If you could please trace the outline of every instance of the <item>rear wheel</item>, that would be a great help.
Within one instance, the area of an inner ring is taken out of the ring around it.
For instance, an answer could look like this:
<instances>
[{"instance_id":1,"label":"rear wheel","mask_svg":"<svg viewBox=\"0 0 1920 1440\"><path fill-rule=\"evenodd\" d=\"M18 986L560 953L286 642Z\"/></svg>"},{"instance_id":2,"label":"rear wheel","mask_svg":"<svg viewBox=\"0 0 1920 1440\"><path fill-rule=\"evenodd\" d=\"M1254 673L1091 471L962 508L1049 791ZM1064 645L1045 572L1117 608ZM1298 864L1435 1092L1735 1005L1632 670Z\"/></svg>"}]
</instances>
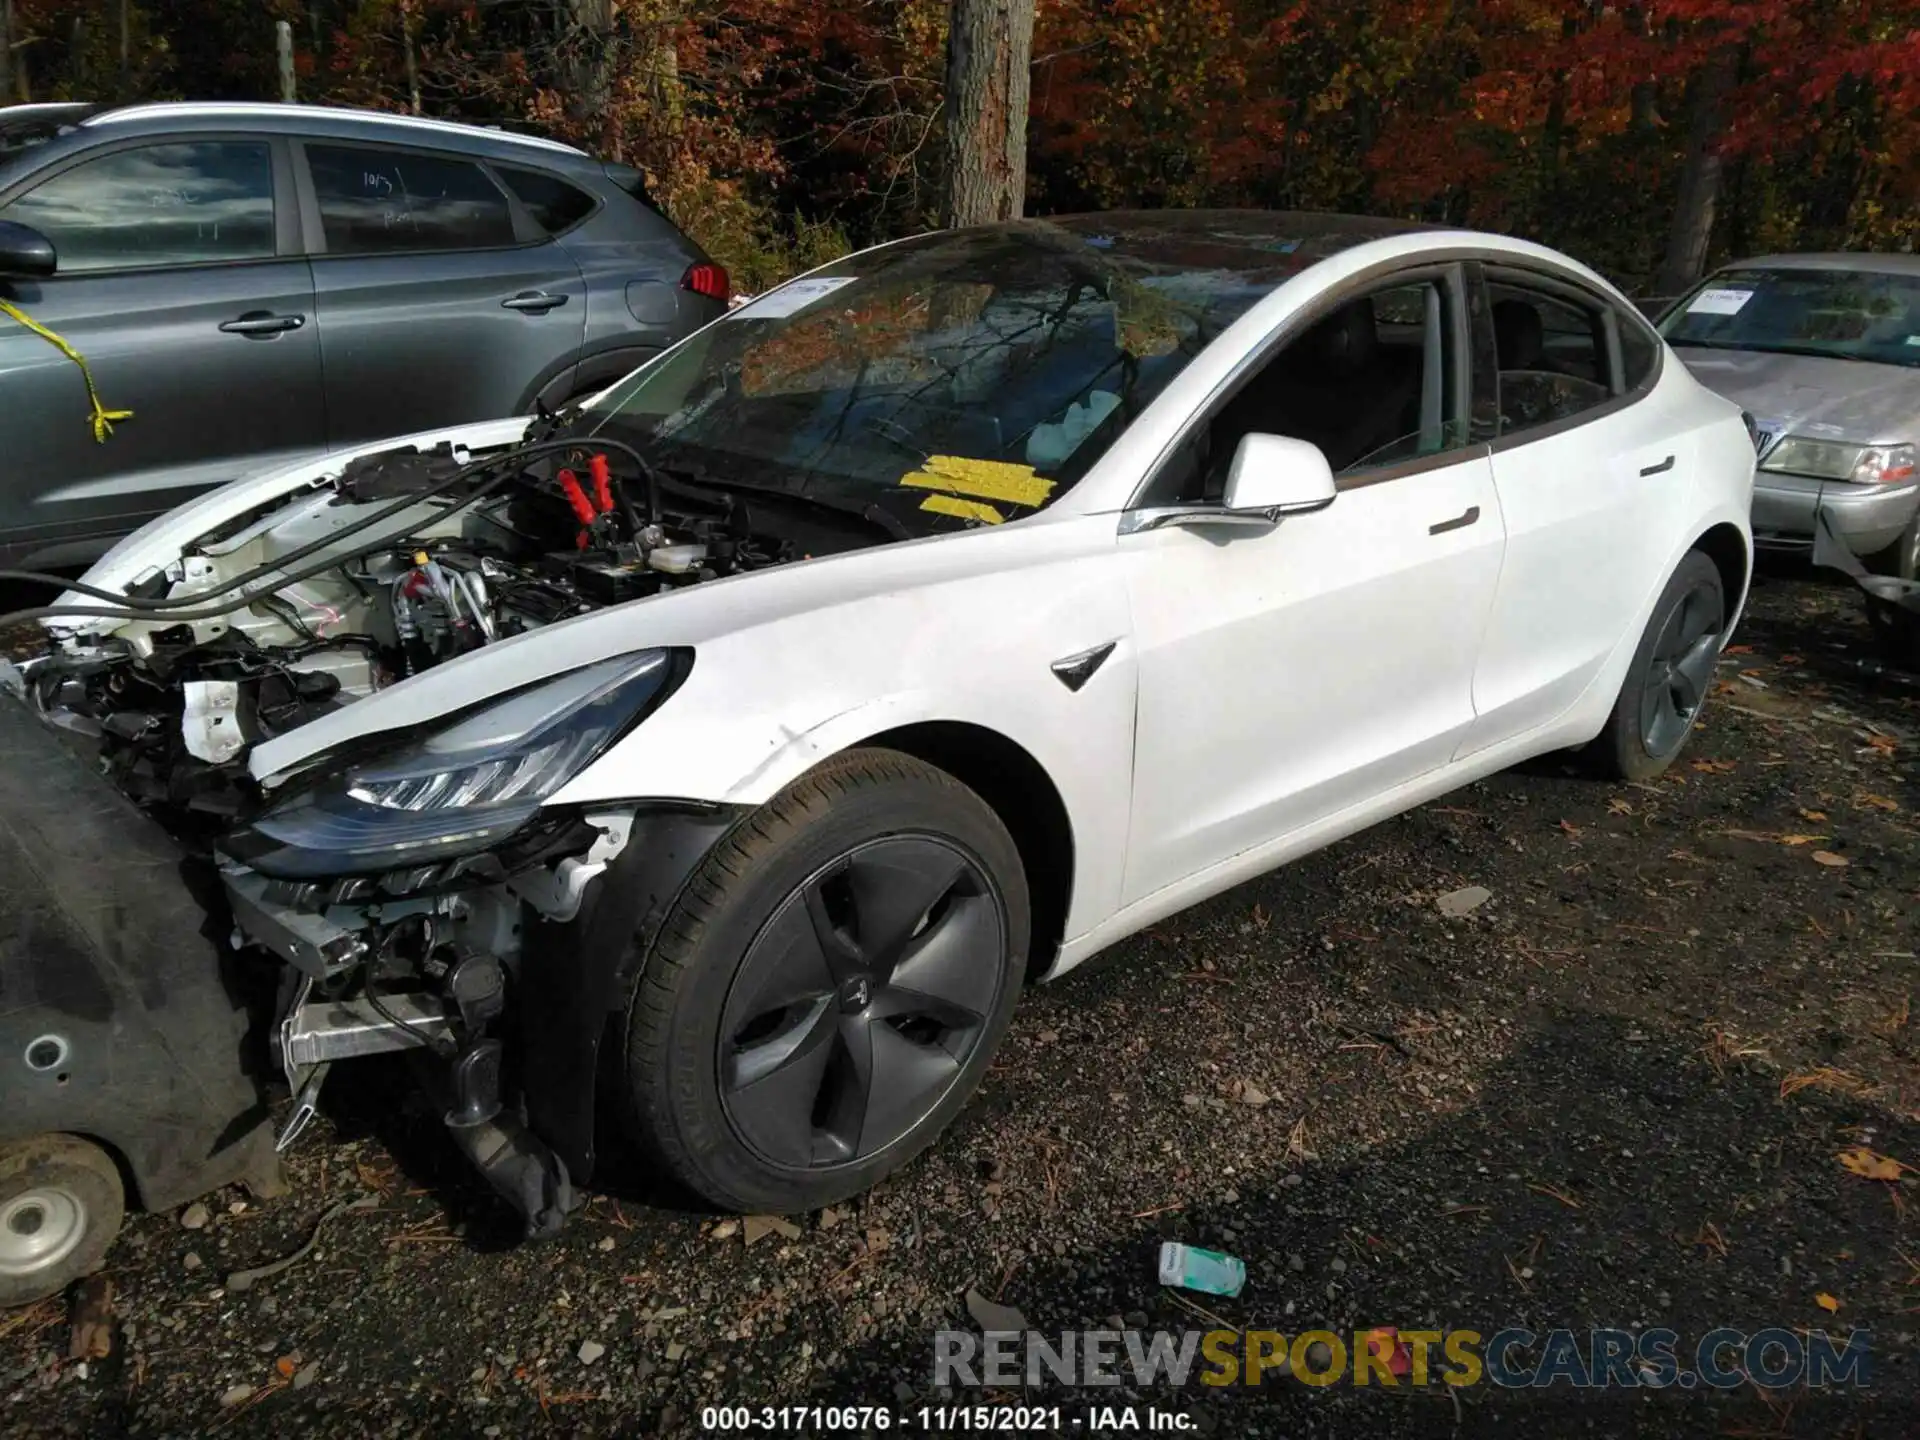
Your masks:
<instances>
[{"instance_id":1,"label":"rear wheel","mask_svg":"<svg viewBox=\"0 0 1920 1440\"><path fill-rule=\"evenodd\" d=\"M813 1209L867 1189L928 1145L967 1102L1004 1033L1023 984L1029 929L1027 887L1017 847L989 806L956 779L903 754L865 749L832 760L768 802L713 850L664 924L632 998L628 1019L627 1082L638 1136L681 1181L720 1207L783 1214Z\"/></svg>"},{"instance_id":2,"label":"rear wheel","mask_svg":"<svg viewBox=\"0 0 1920 1440\"><path fill-rule=\"evenodd\" d=\"M120 1174L111 1157L96 1145L74 1136L52 1133L0 1147L0 1307L28 1304L55 1294L100 1266L122 1223L125 1202Z\"/></svg>"},{"instance_id":3,"label":"rear wheel","mask_svg":"<svg viewBox=\"0 0 1920 1440\"><path fill-rule=\"evenodd\" d=\"M1602 774L1630 780L1647 779L1664 771L1683 748L1710 692L1725 633L1728 609L1720 569L1703 552L1690 551L1677 568L1655 606L1607 725L1587 751Z\"/></svg>"}]
</instances>

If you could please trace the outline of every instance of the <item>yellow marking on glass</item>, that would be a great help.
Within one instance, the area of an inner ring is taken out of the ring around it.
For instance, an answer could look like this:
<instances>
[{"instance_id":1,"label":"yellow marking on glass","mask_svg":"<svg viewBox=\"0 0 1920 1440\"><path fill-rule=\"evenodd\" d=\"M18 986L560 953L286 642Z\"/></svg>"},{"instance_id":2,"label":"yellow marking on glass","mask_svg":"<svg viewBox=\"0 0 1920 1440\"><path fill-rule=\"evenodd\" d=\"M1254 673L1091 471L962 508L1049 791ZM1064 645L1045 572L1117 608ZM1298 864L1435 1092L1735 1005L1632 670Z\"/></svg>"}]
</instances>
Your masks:
<instances>
[{"instance_id":1,"label":"yellow marking on glass","mask_svg":"<svg viewBox=\"0 0 1920 1440\"><path fill-rule=\"evenodd\" d=\"M944 494L934 494L927 497L920 507L924 511L977 520L990 524L999 524L1004 522L1005 517L1000 511L989 505Z\"/></svg>"},{"instance_id":2,"label":"yellow marking on glass","mask_svg":"<svg viewBox=\"0 0 1920 1440\"><path fill-rule=\"evenodd\" d=\"M1057 483L1041 477L1028 465L949 456L932 456L924 463L924 468L905 475L900 483L905 486L938 490L975 499L1037 507L1044 505Z\"/></svg>"}]
</instances>

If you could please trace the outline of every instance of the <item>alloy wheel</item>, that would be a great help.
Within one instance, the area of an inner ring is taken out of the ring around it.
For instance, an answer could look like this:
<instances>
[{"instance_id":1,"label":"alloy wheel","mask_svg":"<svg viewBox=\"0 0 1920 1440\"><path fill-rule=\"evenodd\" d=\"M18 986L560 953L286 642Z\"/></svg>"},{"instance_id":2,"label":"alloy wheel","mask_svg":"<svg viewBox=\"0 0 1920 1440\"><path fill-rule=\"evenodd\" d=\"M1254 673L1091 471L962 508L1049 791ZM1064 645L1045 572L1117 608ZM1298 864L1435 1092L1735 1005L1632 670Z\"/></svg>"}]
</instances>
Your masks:
<instances>
[{"instance_id":1,"label":"alloy wheel","mask_svg":"<svg viewBox=\"0 0 1920 1440\"><path fill-rule=\"evenodd\" d=\"M1667 757L1681 746L1706 699L1718 661L1725 618L1723 602L1717 589L1705 582L1690 589L1669 612L1651 653L1641 697L1640 733L1647 752L1654 757Z\"/></svg>"},{"instance_id":2,"label":"alloy wheel","mask_svg":"<svg viewBox=\"0 0 1920 1440\"><path fill-rule=\"evenodd\" d=\"M900 834L861 844L821 868L784 899L748 947L723 1009L718 1060L720 1093L729 1122L747 1145L776 1165L817 1170L856 1163L898 1142L939 1106L977 1046L999 999L1008 926L1004 902L978 862L953 842L930 834Z\"/></svg>"}]
</instances>

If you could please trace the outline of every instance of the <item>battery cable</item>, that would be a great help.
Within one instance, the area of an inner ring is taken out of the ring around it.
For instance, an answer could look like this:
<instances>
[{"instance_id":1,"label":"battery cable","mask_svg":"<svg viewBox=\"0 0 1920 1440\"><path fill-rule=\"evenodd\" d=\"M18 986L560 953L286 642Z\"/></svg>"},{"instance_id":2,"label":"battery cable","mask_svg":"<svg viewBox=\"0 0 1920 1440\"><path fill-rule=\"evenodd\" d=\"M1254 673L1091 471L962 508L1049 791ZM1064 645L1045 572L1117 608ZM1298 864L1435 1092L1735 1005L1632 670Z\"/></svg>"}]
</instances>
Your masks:
<instances>
[{"instance_id":1,"label":"battery cable","mask_svg":"<svg viewBox=\"0 0 1920 1440\"><path fill-rule=\"evenodd\" d=\"M61 336L41 325L11 303L0 299L0 311L56 348L79 368L83 378L91 408L90 422L96 443L104 443L113 431L114 422L133 418L134 412L130 410L109 411L101 401L88 363L77 349Z\"/></svg>"}]
</instances>

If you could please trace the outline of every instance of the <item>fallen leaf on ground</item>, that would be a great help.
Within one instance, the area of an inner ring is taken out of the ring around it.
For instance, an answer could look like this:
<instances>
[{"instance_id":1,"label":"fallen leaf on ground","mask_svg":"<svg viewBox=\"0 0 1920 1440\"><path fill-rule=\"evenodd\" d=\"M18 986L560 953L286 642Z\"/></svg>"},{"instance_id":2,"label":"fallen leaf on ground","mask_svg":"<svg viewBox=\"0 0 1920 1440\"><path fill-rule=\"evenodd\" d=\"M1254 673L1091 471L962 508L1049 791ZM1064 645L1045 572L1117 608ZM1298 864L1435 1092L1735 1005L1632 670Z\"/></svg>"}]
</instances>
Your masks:
<instances>
[{"instance_id":1,"label":"fallen leaf on ground","mask_svg":"<svg viewBox=\"0 0 1920 1440\"><path fill-rule=\"evenodd\" d=\"M1558 822L1561 829L1570 836L1578 836L1581 832L1580 827L1567 820L1563 819Z\"/></svg>"},{"instance_id":2,"label":"fallen leaf on ground","mask_svg":"<svg viewBox=\"0 0 1920 1440\"><path fill-rule=\"evenodd\" d=\"M1891 812L1898 812L1902 807L1898 801L1881 795L1870 793L1863 793L1858 798L1860 803L1875 808Z\"/></svg>"},{"instance_id":3,"label":"fallen leaf on ground","mask_svg":"<svg viewBox=\"0 0 1920 1440\"><path fill-rule=\"evenodd\" d=\"M1861 1145L1838 1152L1836 1157L1843 1168L1854 1174L1868 1179L1893 1182L1898 1181L1905 1167L1902 1162Z\"/></svg>"},{"instance_id":4,"label":"fallen leaf on ground","mask_svg":"<svg viewBox=\"0 0 1920 1440\"><path fill-rule=\"evenodd\" d=\"M1736 770L1736 762L1700 759L1692 762L1692 770L1703 773L1727 773Z\"/></svg>"},{"instance_id":5,"label":"fallen leaf on ground","mask_svg":"<svg viewBox=\"0 0 1920 1440\"><path fill-rule=\"evenodd\" d=\"M1630 815L1634 813L1632 805L1628 801L1616 797L1609 801L1608 809L1610 814Z\"/></svg>"},{"instance_id":6,"label":"fallen leaf on ground","mask_svg":"<svg viewBox=\"0 0 1920 1440\"><path fill-rule=\"evenodd\" d=\"M1811 822L1818 823L1824 822L1829 818L1826 812L1812 809L1802 809L1798 812L1800 817Z\"/></svg>"},{"instance_id":7,"label":"fallen leaf on ground","mask_svg":"<svg viewBox=\"0 0 1920 1440\"><path fill-rule=\"evenodd\" d=\"M1813 851L1811 859L1823 865L1837 868L1849 866L1850 861L1844 857L1833 852L1824 850Z\"/></svg>"},{"instance_id":8,"label":"fallen leaf on ground","mask_svg":"<svg viewBox=\"0 0 1920 1440\"><path fill-rule=\"evenodd\" d=\"M1783 845L1796 847L1811 844L1829 838L1821 835L1792 833L1780 835L1778 843Z\"/></svg>"},{"instance_id":9,"label":"fallen leaf on ground","mask_svg":"<svg viewBox=\"0 0 1920 1440\"><path fill-rule=\"evenodd\" d=\"M1837 1313L1841 1306L1842 1302L1832 1295L1825 1292L1818 1292L1814 1297L1816 1302L1821 1308L1829 1313Z\"/></svg>"},{"instance_id":10,"label":"fallen leaf on ground","mask_svg":"<svg viewBox=\"0 0 1920 1440\"><path fill-rule=\"evenodd\" d=\"M81 1282L75 1291L71 1314L68 1357L83 1360L106 1358L111 1352L113 1332L113 1288L111 1280L103 1275L94 1275Z\"/></svg>"},{"instance_id":11,"label":"fallen leaf on ground","mask_svg":"<svg viewBox=\"0 0 1920 1440\"><path fill-rule=\"evenodd\" d=\"M1725 647L1723 653L1729 655L1741 655L1754 653L1752 645L1743 644L1735 644Z\"/></svg>"},{"instance_id":12,"label":"fallen leaf on ground","mask_svg":"<svg viewBox=\"0 0 1920 1440\"><path fill-rule=\"evenodd\" d=\"M284 1378L291 1379L300 1367L301 1357L297 1351L280 1356L275 1363L275 1368L278 1374Z\"/></svg>"}]
</instances>

